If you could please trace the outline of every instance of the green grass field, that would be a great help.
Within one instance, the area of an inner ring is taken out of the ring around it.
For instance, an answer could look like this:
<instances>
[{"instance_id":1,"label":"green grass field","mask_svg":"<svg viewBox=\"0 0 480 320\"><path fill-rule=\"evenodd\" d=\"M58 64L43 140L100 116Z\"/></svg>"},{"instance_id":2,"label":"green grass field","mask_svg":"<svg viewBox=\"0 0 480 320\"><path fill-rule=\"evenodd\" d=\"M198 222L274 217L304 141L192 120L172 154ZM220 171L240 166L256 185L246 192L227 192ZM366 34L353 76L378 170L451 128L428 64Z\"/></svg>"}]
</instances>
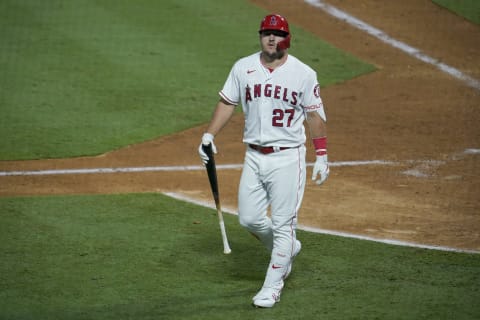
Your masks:
<instances>
[{"instance_id":1,"label":"green grass field","mask_svg":"<svg viewBox=\"0 0 480 320\"><path fill-rule=\"evenodd\" d=\"M476 0L432 0L437 4L446 8L472 22L480 25L480 1Z\"/></svg>"},{"instance_id":2,"label":"green grass field","mask_svg":"<svg viewBox=\"0 0 480 320\"><path fill-rule=\"evenodd\" d=\"M271 310L254 309L251 305L251 298L261 285L269 258L265 249L238 224L236 216L226 215L225 219L233 252L224 256L216 211L173 200L159 194L132 194L112 196L72 196L1 198L2 220L0 227L1 258L0 267L0 319L264 319L476 319L479 315L480 255L452 253L401 247L302 232L298 236L303 243L303 250L296 260L293 273L287 282L282 301Z\"/></svg>"},{"instance_id":3,"label":"green grass field","mask_svg":"<svg viewBox=\"0 0 480 320\"><path fill-rule=\"evenodd\" d=\"M52 158L95 155L198 125L208 120L218 99L218 94L235 60L259 49L257 33L259 22L265 13L242 0L136 1L119 0L85 1L25 1L5 0L0 2L0 35L2 42L0 49L0 107L2 114L0 122L0 160ZM317 70L322 85L329 85L374 70L373 67L339 51L295 26L292 52Z\"/></svg>"},{"instance_id":4,"label":"green grass field","mask_svg":"<svg viewBox=\"0 0 480 320\"><path fill-rule=\"evenodd\" d=\"M269 257L257 242L229 214L225 217L233 254L224 256L215 211L154 194L132 194L108 196L56 196L0 198L0 319L377 319L480 319L480 256L409 248L300 232L303 247L280 303L273 310L258 310L250 307L250 300L261 284ZM128 1L124 0L74 1L2 0L0 4L0 160L52 158L97 154L195 126L208 120L220 89L234 60L258 49L256 30L265 12L242 0ZM293 25L294 38L291 52L316 69L323 87L375 70L371 66L336 49Z\"/></svg>"}]
</instances>

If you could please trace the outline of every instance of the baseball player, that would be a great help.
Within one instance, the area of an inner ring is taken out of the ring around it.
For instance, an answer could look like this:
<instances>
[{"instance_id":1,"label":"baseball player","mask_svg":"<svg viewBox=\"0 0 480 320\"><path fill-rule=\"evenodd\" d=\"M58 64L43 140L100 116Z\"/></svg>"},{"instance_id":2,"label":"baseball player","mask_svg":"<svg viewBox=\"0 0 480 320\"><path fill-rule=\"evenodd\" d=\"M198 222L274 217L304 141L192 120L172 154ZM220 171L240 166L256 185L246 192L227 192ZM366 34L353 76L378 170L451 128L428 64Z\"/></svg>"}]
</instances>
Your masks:
<instances>
[{"instance_id":1,"label":"baseball player","mask_svg":"<svg viewBox=\"0 0 480 320\"><path fill-rule=\"evenodd\" d=\"M284 283L291 271L294 258L301 251L301 243L296 238L297 216L303 198L306 179L306 140L304 120L306 120L315 147L316 159L313 169L312 180L317 180L317 184L322 184L330 174L327 159L326 118L316 72L308 66L288 53L291 37L287 20L279 14L268 14L261 22L259 32L261 51L240 59L234 64L222 89L219 93L220 98L206 131L202 137L198 152L204 164L209 160L201 145L212 145L213 153L218 152L214 143L214 138L228 122L238 105L242 105L245 121L243 141L247 146L239 188L238 201L239 223L261 241L271 254L271 258L261 290L253 298L253 304L258 307L273 307L275 303L279 302ZM266 215L269 207L271 215Z\"/></svg>"}]
</instances>

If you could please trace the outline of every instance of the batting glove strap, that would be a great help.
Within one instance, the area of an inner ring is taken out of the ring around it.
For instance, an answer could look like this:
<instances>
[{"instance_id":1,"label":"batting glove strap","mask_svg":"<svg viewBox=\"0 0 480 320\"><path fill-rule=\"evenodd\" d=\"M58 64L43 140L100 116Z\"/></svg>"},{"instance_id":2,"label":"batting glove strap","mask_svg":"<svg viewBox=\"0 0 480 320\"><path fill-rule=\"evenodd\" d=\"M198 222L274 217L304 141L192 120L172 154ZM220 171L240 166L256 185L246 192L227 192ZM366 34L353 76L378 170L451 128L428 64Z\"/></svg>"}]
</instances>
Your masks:
<instances>
[{"instance_id":1,"label":"batting glove strap","mask_svg":"<svg viewBox=\"0 0 480 320\"><path fill-rule=\"evenodd\" d=\"M204 133L202 137L202 144L207 145L208 145L213 142L214 138L214 135L211 134L207 132L208 133Z\"/></svg>"}]
</instances>

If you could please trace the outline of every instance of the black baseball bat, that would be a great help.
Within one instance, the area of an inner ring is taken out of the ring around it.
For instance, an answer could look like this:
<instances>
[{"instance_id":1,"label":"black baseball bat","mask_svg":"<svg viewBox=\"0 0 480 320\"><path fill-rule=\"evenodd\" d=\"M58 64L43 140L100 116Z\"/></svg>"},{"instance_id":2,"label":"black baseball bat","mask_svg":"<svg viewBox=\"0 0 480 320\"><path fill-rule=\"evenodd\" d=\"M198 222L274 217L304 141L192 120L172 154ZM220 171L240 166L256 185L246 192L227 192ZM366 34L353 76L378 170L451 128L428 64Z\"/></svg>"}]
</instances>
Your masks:
<instances>
[{"instance_id":1,"label":"black baseball bat","mask_svg":"<svg viewBox=\"0 0 480 320\"><path fill-rule=\"evenodd\" d=\"M221 208L219 193L218 188L218 183L214 156L211 144L205 145L202 144L203 151L206 153L209 159L207 163L206 162L206 167L207 173L211 188L217 211L220 227L224 249L224 253L227 254L232 253L229 245L224 222L223 215Z\"/></svg>"}]
</instances>

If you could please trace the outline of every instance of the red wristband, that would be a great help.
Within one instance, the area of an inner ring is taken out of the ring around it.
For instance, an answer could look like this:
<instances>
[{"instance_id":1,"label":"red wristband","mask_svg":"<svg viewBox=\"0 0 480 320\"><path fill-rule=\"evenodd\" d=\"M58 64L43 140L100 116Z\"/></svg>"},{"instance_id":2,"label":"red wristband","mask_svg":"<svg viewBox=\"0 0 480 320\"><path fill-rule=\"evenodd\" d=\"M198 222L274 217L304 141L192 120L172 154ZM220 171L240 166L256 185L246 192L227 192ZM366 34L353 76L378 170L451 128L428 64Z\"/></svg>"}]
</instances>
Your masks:
<instances>
[{"instance_id":1,"label":"red wristband","mask_svg":"<svg viewBox=\"0 0 480 320\"><path fill-rule=\"evenodd\" d=\"M312 139L315 149L316 155L323 155L327 154L327 137L325 136L323 137L314 138Z\"/></svg>"}]
</instances>

